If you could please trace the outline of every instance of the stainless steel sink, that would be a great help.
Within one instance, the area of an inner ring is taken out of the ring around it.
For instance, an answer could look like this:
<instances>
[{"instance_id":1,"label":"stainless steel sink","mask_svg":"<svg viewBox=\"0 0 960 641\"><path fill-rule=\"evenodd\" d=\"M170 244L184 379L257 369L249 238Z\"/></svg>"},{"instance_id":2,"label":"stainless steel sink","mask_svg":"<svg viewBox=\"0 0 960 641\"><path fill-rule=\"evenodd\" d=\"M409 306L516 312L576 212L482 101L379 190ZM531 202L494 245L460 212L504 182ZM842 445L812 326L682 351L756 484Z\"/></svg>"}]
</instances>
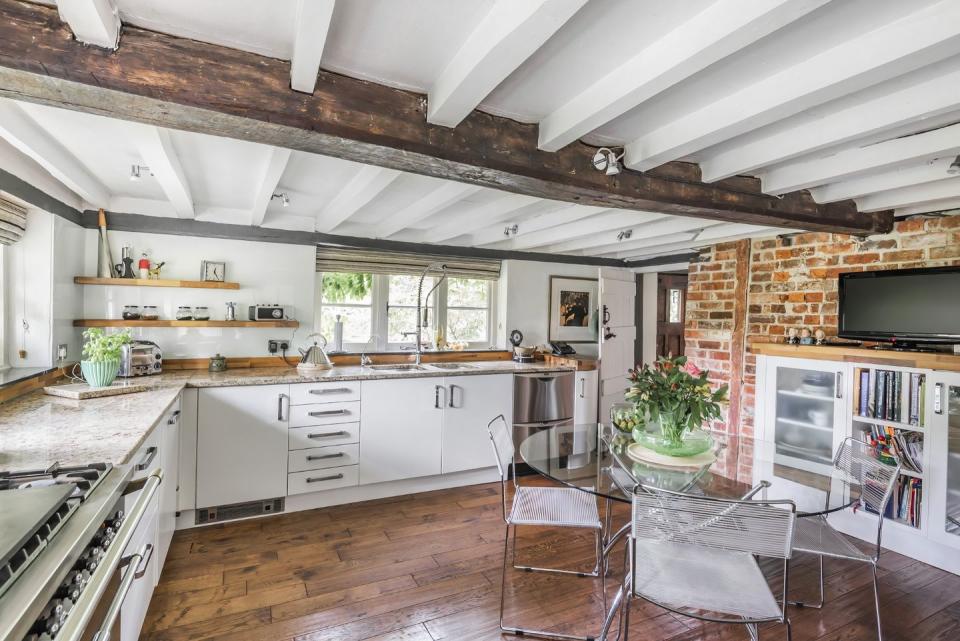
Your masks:
<instances>
[{"instance_id":1,"label":"stainless steel sink","mask_svg":"<svg viewBox=\"0 0 960 641\"><path fill-rule=\"evenodd\" d=\"M476 365L465 364L467 363L444 362L446 363L432 363L427 366L438 369L447 370L470 369L477 369Z\"/></svg>"},{"instance_id":2,"label":"stainless steel sink","mask_svg":"<svg viewBox=\"0 0 960 641\"><path fill-rule=\"evenodd\" d=\"M380 365L370 365L366 366L368 369L380 371L425 371L426 368L422 366L414 364L382 364Z\"/></svg>"}]
</instances>

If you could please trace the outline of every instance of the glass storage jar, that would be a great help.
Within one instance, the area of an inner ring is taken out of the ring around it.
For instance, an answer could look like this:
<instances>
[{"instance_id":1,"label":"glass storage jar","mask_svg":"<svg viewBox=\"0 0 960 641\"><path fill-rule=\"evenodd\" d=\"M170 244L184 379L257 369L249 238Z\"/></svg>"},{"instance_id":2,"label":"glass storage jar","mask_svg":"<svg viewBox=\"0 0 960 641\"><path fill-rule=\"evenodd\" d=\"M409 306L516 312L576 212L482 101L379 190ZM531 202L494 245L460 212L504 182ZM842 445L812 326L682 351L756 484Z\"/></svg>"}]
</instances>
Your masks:
<instances>
[{"instance_id":1,"label":"glass storage jar","mask_svg":"<svg viewBox=\"0 0 960 641\"><path fill-rule=\"evenodd\" d=\"M193 319L200 321L205 321L210 319L210 314L208 308L205 306L196 306L193 310Z\"/></svg>"},{"instance_id":2,"label":"glass storage jar","mask_svg":"<svg viewBox=\"0 0 960 641\"><path fill-rule=\"evenodd\" d=\"M141 317L141 313L139 305L124 305L122 312L122 318L125 320L139 320Z\"/></svg>"},{"instance_id":3,"label":"glass storage jar","mask_svg":"<svg viewBox=\"0 0 960 641\"><path fill-rule=\"evenodd\" d=\"M193 312L191 307L187 306L181 306L177 308L176 316L176 320L193 320Z\"/></svg>"},{"instance_id":4,"label":"glass storage jar","mask_svg":"<svg viewBox=\"0 0 960 641\"><path fill-rule=\"evenodd\" d=\"M142 308L141 318L144 320L159 320L159 314L157 306L151 305L147 305Z\"/></svg>"}]
</instances>

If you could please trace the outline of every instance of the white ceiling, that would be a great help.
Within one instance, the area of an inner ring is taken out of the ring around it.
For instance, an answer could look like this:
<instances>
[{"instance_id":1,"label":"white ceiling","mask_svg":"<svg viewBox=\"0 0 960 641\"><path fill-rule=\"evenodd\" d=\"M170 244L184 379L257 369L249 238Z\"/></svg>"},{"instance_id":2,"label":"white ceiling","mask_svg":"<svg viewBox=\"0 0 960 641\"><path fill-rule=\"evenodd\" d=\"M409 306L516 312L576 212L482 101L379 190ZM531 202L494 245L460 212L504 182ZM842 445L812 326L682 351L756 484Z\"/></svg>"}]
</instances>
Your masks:
<instances>
[{"instance_id":1,"label":"white ceiling","mask_svg":"<svg viewBox=\"0 0 960 641\"><path fill-rule=\"evenodd\" d=\"M945 171L960 147L960 111L960 3L952 0L691 0L670 3L654 0L399 0L166 1L117 0L122 22L284 59L307 46L318 51L320 68L428 94L432 113L443 108L435 123L452 124L472 107L540 125L541 147L550 150L577 139L626 147L625 164L641 171L675 159L699 162L707 182L738 174L757 176L769 194L808 188L820 203L854 197L862 212L894 208L899 215L960 207L960 180ZM0 135L38 160L91 204L113 210L249 224L403 240L644 259L704 244L709 240L768 234L768 229L531 199L307 154L197 134L133 131L128 123L32 105L0 105ZM131 163L146 164L145 155L157 159L156 175L134 183L127 179ZM322 2L334 8L316 24L307 22L302 2ZM262 206L273 191L290 195L289 208L275 199ZM503 228L518 224L517 237L505 238ZM629 228L634 236L618 242L617 234ZM78 163L89 175L74 176Z\"/></svg>"}]
</instances>

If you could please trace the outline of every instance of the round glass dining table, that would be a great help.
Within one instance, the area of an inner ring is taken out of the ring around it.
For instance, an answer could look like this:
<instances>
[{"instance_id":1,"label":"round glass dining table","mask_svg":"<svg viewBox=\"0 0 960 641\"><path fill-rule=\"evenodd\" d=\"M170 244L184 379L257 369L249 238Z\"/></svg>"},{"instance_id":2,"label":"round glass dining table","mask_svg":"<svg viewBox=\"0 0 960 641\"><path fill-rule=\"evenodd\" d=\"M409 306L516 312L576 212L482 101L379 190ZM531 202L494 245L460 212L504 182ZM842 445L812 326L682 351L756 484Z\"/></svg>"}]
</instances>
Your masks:
<instances>
[{"instance_id":1,"label":"round glass dining table","mask_svg":"<svg viewBox=\"0 0 960 641\"><path fill-rule=\"evenodd\" d=\"M546 428L527 436L519 445L520 458L534 471L557 482L615 501L628 502L636 486L687 493L732 500L749 499L791 500L796 504L798 516L809 516L841 510L859 502L860 490L857 480L832 466L813 461L807 462L778 454L775 443L713 432L715 460L700 466L680 467L638 461L627 455L630 437L602 424L578 424Z\"/></svg>"}]
</instances>

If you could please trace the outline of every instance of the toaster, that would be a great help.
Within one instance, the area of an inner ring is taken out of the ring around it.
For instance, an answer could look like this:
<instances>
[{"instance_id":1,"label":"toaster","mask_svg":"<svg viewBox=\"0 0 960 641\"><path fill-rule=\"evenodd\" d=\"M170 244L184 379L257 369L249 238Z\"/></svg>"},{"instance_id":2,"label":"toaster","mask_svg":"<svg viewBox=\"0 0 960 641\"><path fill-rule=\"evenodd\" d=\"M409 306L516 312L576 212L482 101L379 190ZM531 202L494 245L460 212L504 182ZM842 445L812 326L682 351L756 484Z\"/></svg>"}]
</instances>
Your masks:
<instances>
[{"instance_id":1,"label":"toaster","mask_svg":"<svg viewBox=\"0 0 960 641\"><path fill-rule=\"evenodd\" d=\"M158 345L150 341L135 340L121 347L120 368L118 376L123 377L131 377L158 374L162 372L162 353Z\"/></svg>"},{"instance_id":2,"label":"toaster","mask_svg":"<svg viewBox=\"0 0 960 641\"><path fill-rule=\"evenodd\" d=\"M248 309L248 317L250 321L268 321L283 320L285 315L283 306L275 304L271 305L261 304L259 305L251 305Z\"/></svg>"}]
</instances>

